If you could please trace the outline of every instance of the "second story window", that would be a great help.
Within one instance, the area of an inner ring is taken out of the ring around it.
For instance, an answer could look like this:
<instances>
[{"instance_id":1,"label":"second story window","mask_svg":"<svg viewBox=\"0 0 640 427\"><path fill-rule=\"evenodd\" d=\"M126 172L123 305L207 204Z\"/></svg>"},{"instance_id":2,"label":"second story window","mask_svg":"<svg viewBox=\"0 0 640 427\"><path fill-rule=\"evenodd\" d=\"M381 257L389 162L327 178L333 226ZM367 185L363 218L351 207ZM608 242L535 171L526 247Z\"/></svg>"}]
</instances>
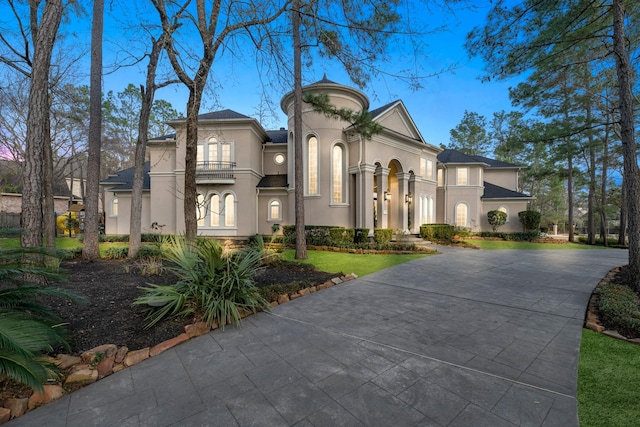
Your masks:
<instances>
[{"instance_id":1,"label":"second story window","mask_svg":"<svg viewBox=\"0 0 640 427\"><path fill-rule=\"evenodd\" d=\"M310 136L307 141L307 186L306 190L308 195L315 195L319 193L318 184L318 139L314 136Z\"/></svg>"},{"instance_id":2,"label":"second story window","mask_svg":"<svg viewBox=\"0 0 640 427\"><path fill-rule=\"evenodd\" d=\"M468 185L468 181L469 169L465 167L462 167L457 169L457 179L456 184L459 185Z\"/></svg>"}]
</instances>

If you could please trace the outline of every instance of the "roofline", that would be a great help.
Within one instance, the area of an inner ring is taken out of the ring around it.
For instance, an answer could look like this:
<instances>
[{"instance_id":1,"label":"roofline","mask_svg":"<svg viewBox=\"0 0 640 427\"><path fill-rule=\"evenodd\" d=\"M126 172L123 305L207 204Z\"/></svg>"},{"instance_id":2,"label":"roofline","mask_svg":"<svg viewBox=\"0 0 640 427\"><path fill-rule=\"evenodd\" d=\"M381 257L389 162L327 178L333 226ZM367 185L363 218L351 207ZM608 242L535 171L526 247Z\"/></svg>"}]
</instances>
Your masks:
<instances>
[{"instance_id":1,"label":"roofline","mask_svg":"<svg viewBox=\"0 0 640 427\"><path fill-rule=\"evenodd\" d=\"M361 102L364 111L369 110L369 99L364 93L357 89L344 85L333 82L329 82L320 81L302 87L303 94L316 90L337 90L349 93ZM294 91L290 91L282 97L280 104L282 110L286 115L288 112L287 107L293 101Z\"/></svg>"},{"instance_id":2,"label":"roofline","mask_svg":"<svg viewBox=\"0 0 640 427\"><path fill-rule=\"evenodd\" d=\"M436 147L426 141L417 125L416 124L403 101L399 99L389 105L389 107L375 117L379 117L385 114L389 111L397 106L398 104L401 105L404 111L409 119L411 124L418 134L420 139L424 144L431 145L432 147ZM444 149L437 147L440 153Z\"/></svg>"}]
</instances>

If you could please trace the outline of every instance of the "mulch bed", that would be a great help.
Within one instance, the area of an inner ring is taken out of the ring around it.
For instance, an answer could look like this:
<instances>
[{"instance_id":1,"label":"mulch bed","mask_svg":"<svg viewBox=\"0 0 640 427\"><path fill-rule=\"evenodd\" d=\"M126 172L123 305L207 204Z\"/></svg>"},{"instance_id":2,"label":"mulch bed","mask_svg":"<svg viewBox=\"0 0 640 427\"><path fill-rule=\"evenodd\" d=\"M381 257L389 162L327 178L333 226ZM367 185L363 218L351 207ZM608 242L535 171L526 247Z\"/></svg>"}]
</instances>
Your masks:
<instances>
[{"instance_id":1,"label":"mulch bed","mask_svg":"<svg viewBox=\"0 0 640 427\"><path fill-rule=\"evenodd\" d=\"M145 329L145 309L140 306L133 306L132 302L143 293L140 288L150 283L159 284L172 284L175 280L173 275L165 271L159 275L142 275L138 264L129 261L103 260L88 262L73 260L61 264L66 272L66 280L54 285L73 292L87 299L86 304L79 304L64 300L52 299L48 303L67 324L68 335L72 354L77 354L103 344L126 345L131 350L150 347L177 336L184 331L184 326L194 322L194 318L169 319L162 321L151 328ZM286 263L265 267L257 274L256 286L264 286L304 281L314 284L322 283L337 275L303 268L294 268Z\"/></svg>"}]
</instances>

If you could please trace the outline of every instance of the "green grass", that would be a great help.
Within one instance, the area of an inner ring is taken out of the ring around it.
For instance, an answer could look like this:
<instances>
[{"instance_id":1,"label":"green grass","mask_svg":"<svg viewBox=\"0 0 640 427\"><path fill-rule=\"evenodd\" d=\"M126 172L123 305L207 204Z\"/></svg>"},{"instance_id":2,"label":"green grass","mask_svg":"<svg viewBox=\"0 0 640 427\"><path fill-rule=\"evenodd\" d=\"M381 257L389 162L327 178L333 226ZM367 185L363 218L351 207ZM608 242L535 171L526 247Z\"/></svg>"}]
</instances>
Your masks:
<instances>
[{"instance_id":1,"label":"green grass","mask_svg":"<svg viewBox=\"0 0 640 427\"><path fill-rule=\"evenodd\" d=\"M56 238L56 247L59 249L68 249L78 247L82 247L82 243L77 240L73 238L65 237ZM16 237L12 237L10 238L0 238L0 249L11 249L20 247L20 238Z\"/></svg>"},{"instance_id":2,"label":"green grass","mask_svg":"<svg viewBox=\"0 0 640 427\"><path fill-rule=\"evenodd\" d=\"M640 346L623 342L585 329L582 336L578 374L578 408L581 427L612 426L620 427L625 426L637 426L640 419L640 396L639 392L640 376Z\"/></svg>"},{"instance_id":3,"label":"green grass","mask_svg":"<svg viewBox=\"0 0 640 427\"><path fill-rule=\"evenodd\" d=\"M406 262L424 257L430 255L424 254L353 254L338 252L316 251L307 251L308 259L303 261L295 260L295 251L291 250L287 250L283 252L283 258L286 260L298 261L314 265L319 270L329 272L341 272L345 274L354 273L361 277L374 272Z\"/></svg>"},{"instance_id":4,"label":"green grass","mask_svg":"<svg viewBox=\"0 0 640 427\"><path fill-rule=\"evenodd\" d=\"M604 246L599 246L571 243L562 244L544 243L537 243L518 241L485 240L484 240L466 240L467 243L477 246L485 250L549 250L547 249L556 250L590 249L604 249Z\"/></svg>"}]
</instances>

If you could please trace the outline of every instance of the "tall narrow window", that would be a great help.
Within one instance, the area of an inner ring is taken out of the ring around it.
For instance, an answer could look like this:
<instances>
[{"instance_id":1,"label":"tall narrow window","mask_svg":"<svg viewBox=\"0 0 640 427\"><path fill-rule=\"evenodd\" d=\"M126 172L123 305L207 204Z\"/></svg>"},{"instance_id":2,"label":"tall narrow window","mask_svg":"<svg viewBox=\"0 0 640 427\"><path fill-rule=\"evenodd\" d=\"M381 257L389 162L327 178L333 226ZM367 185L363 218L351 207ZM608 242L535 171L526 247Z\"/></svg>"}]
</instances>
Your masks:
<instances>
[{"instance_id":1,"label":"tall narrow window","mask_svg":"<svg viewBox=\"0 0 640 427\"><path fill-rule=\"evenodd\" d=\"M344 148L340 145L335 145L333 148L333 192L332 201L335 203L340 203L344 202Z\"/></svg>"},{"instance_id":2,"label":"tall narrow window","mask_svg":"<svg viewBox=\"0 0 640 427\"><path fill-rule=\"evenodd\" d=\"M433 180L433 161L431 160L427 160L426 163L426 178L430 180Z\"/></svg>"},{"instance_id":3,"label":"tall narrow window","mask_svg":"<svg viewBox=\"0 0 640 427\"><path fill-rule=\"evenodd\" d=\"M467 226L468 222L468 206L464 203L460 203L456 206L455 210L456 218L456 226L465 227Z\"/></svg>"},{"instance_id":4,"label":"tall narrow window","mask_svg":"<svg viewBox=\"0 0 640 427\"><path fill-rule=\"evenodd\" d=\"M111 206L111 216L118 216L118 207L119 201L117 197L115 197L112 199Z\"/></svg>"},{"instance_id":5,"label":"tall narrow window","mask_svg":"<svg viewBox=\"0 0 640 427\"><path fill-rule=\"evenodd\" d=\"M220 197L218 194L214 194L210 197L209 208L210 226L215 227L219 227L220 223Z\"/></svg>"},{"instance_id":6,"label":"tall narrow window","mask_svg":"<svg viewBox=\"0 0 640 427\"><path fill-rule=\"evenodd\" d=\"M438 169L437 172L437 185L441 187L442 186L444 185L444 170L442 169Z\"/></svg>"},{"instance_id":7,"label":"tall narrow window","mask_svg":"<svg viewBox=\"0 0 640 427\"><path fill-rule=\"evenodd\" d=\"M314 136L309 137L307 146L308 150L308 155L307 176L308 180L307 185L307 194L312 195L318 194L318 139Z\"/></svg>"},{"instance_id":8,"label":"tall narrow window","mask_svg":"<svg viewBox=\"0 0 640 427\"><path fill-rule=\"evenodd\" d=\"M225 227L231 227L235 226L235 197L231 194L227 194L224 199L224 209Z\"/></svg>"},{"instance_id":9,"label":"tall narrow window","mask_svg":"<svg viewBox=\"0 0 640 427\"><path fill-rule=\"evenodd\" d=\"M198 193L196 202L197 216L197 225L200 226L204 226L205 224L205 200L203 195Z\"/></svg>"},{"instance_id":10,"label":"tall narrow window","mask_svg":"<svg viewBox=\"0 0 640 427\"><path fill-rule=\"evenodd\" d=\"M457 185L468 185L468 175L469 169L464 167L457 169Z\"/></svg>"},{"instance_id":11,"label":"tall narrow window","mask_svg":"<svg viewBox=\"0 0 640 427\"><path fill-rule=\"evenodd\" d=\"M420 176L427 178L425 177L427 177L426 173L427 175L426 159L424 158L420 158Z\"/></svg>"}]
</instances>

